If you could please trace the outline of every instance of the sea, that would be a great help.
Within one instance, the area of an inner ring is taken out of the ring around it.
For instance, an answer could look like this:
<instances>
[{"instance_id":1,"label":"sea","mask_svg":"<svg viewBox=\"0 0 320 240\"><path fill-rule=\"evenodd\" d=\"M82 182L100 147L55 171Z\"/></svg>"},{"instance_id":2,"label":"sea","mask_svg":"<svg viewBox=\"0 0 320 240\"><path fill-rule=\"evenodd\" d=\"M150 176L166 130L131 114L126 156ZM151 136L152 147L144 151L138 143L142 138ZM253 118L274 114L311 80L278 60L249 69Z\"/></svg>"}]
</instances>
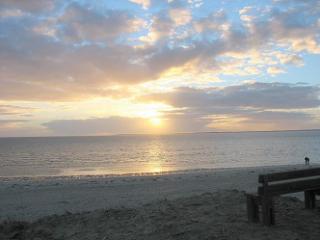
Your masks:
<instances>
[{"instance_id":1,"label":"sea","mask_svg":"<svg viewBox=\"0 0 320 240\"><path fill-rule=\"evenodd\" d=\"M307 131L252 132L228 133L199 133L164 135L129 135L74 137L41 137L19 138L0 138L0 177L10 178L15 177L41 177L64 176L113 175L124 175L161 174L179 171L196 171L206 169L265 166L296 164L304 164L304 158L309 156L311 164L320 164L320 130L309 130Z\"/></svg>"}]
</instances>

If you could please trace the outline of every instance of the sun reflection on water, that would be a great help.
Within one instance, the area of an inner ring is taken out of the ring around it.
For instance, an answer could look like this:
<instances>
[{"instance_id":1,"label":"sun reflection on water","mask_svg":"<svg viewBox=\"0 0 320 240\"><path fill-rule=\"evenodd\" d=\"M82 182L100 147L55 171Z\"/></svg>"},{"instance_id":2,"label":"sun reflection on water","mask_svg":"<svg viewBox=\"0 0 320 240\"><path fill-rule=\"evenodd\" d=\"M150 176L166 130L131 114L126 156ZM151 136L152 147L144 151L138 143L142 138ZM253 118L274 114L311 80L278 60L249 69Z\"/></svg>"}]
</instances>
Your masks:
<instances>
[{"instance_id":1,"label":"sun reflection on water","mask_svg":"<svg viewBox=\"0 0 320 240\"><path fill-rule=\"evenodd\" d=\"M147 157L149 162L147 164L147 168L145 172L157 173L168 172L166 171L171 171L170 167L163 163L165 162L164 155L165 149L164 142L156 139L155 139L150 142L150 148L149 146Z\"/></svg>"},{"instance_id":2,"label":"sun reflection on water","mask_svg":"<svg viewBox=\"0 0 320 240\"><path fill-rule=\"evenodd\" d=\"M94 166L90 167L68 168L63 170L59 175L68 176L78 176L101 175L140 175L159 174L163 174L172 171L176 170L166 163L166 151L168 151L166 144L155 136L155 137L151 139L146 150L140 157L144 159L134 158L136 159L130 162L126 162L123 166L123 168L119 167L119 165L115 166L111 165L107 166L95 167Z\"/></svg>"}]
</instances>

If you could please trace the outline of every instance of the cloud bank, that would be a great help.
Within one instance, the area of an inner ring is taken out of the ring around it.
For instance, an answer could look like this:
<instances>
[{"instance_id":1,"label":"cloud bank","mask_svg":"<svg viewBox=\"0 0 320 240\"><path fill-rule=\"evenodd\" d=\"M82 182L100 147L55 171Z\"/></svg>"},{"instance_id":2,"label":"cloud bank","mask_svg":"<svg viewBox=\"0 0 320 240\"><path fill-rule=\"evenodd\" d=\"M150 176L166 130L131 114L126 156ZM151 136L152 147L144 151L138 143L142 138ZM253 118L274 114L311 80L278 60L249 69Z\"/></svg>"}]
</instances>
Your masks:
<instances>
[{"instance_id":1,"label":"cloud bank","mask_svg":"<svg viewBox=\"0 0 320 240\"><path fill-rule=\"evenodd\" d=\"M320 1L268 0L251 5L244 1L220 2L189 0L160 1L156 0L104 1L45 1L5 1L0 2L0 116L3 121L26 119L41 128L45 128L53 134L64 132L72 134L65 126L74 127L78 124L82 126L83 134L115 133L125 129L129 132L149 132L139 124L145 120L122 114L88 115L88 119L57 119L52 112L50 120L45 114L41 115L41 106L39 113L25 113L22 109L27 102L38 106L45 103L70 105L95 99L113 99L120 102L127 101L131 104L162 102L172 107L172 111L162 110L157 113L167 121L169 131L201 131L237 129L262 129L319 128L319 77L311 74L318 69L312 68L307 85L296 84L291 80L294 70L308 68L307 61L320 53ZM124 128L128 121L136 130ZM98 131L90 125L101 125ZM252 84L247 84L244 80L254 80ZM12 114L17 119L8 119ZM68 121L79 121L70 125ZM62 109L58 116L64 115Z\"/></svg>"}]
</instances>

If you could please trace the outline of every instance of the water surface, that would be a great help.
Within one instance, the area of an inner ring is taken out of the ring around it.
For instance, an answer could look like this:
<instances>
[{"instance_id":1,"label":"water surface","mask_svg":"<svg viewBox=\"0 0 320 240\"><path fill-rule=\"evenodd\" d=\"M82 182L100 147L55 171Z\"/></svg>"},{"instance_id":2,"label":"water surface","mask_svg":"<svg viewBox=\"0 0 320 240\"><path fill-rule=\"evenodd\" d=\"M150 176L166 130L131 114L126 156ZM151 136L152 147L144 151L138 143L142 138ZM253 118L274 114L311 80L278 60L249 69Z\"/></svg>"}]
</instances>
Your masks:
<instances>
[{"instance_id":1,"label":"water surface","mask_svg":"<svg viewBox=\"0 0 320 240\"><path fill-rule=\"evenodd\" d=\"M200 133L156 136L150 135L126 135L99 137L57 137L35 138L0 138L0 176L4 177L21 176L55 176L115 174L142 173L199 169L278 165L303 163L305 155L309 157L312 163L320 163L320 130L308 131L264 132L229 133Z\"/></svg>"}]
</instances>

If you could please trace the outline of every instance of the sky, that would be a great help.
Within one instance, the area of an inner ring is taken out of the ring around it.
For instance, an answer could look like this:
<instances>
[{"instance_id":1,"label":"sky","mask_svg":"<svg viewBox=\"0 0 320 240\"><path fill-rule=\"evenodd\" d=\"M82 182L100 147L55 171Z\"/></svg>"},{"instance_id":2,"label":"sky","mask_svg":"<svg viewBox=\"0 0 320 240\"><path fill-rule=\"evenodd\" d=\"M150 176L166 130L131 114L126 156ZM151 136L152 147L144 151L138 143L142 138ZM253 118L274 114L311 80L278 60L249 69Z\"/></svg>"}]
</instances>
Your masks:
<instances>
[{"instance_id":1,"label":"sky","mask_svg":"<svg viewBox=\"0 0 320 240\"><path fill-rule=\"evenodd\" d=\"M310 129L320 128L320 0L263 0L259 1L229 0L83 0L0 0L0 137L29 136L67 136L123 134L161 134L187 132L228 131L256 131Z\"/></svg>"}]
</instances>

